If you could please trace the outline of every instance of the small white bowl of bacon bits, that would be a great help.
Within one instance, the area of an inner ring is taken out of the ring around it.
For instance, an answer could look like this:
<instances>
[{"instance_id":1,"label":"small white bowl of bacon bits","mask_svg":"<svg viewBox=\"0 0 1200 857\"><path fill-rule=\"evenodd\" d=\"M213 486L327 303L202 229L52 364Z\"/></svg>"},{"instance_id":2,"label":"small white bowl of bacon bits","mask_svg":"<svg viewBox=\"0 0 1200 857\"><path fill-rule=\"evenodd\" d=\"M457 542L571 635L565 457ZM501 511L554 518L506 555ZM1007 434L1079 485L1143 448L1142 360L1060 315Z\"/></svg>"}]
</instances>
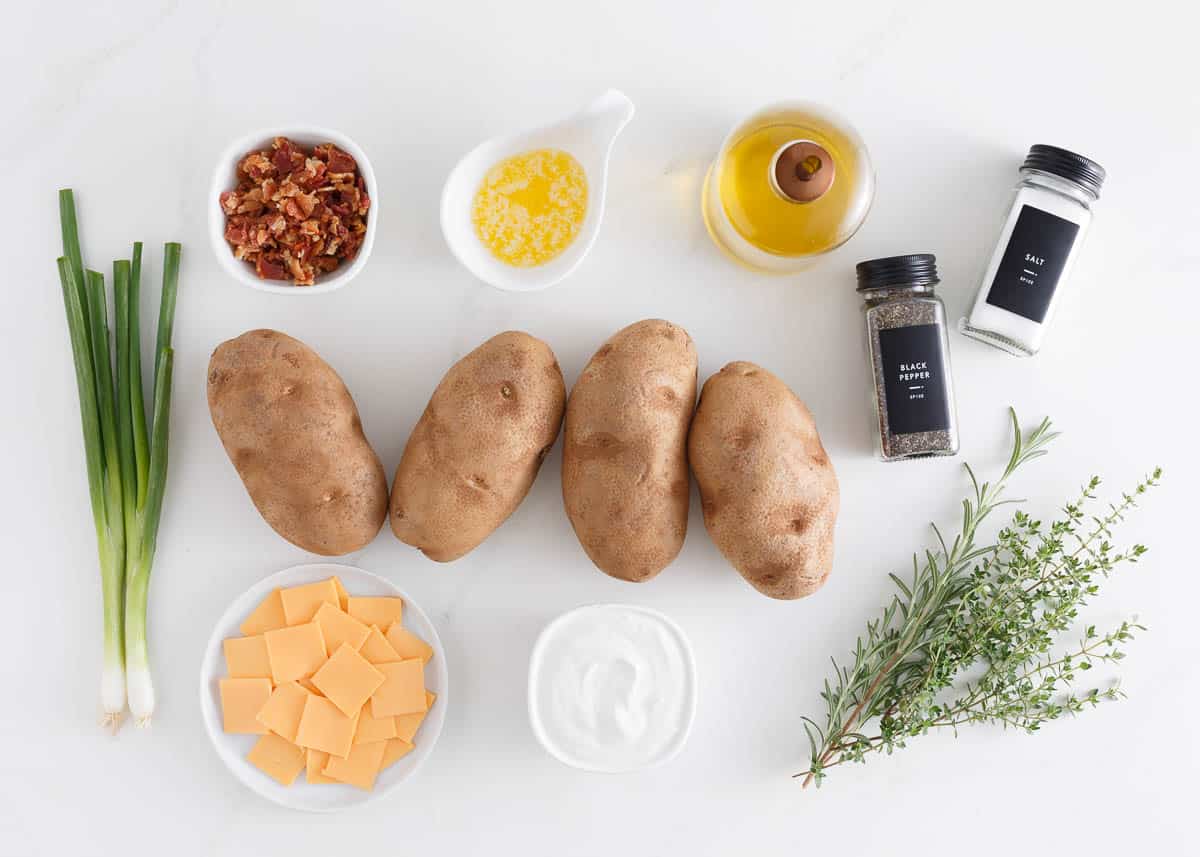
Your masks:
<instances>
[{"instance_id":1,"label":"small white bowl of bacon bits","mask_svg":"<svg viewBox=\"0 0 1200 857\"><path fill-rule=\"evenodd\" d=\"M238 281L257 290L282 294L319 294L342 288L362 270L371 252L378 222L378 190L373 169L364 151L350 138L334 130L309 126L269 128L248 134L232 142L218 159L210 188L209 227L211 245L220 264Z\"/></svg>"}]
</instances>

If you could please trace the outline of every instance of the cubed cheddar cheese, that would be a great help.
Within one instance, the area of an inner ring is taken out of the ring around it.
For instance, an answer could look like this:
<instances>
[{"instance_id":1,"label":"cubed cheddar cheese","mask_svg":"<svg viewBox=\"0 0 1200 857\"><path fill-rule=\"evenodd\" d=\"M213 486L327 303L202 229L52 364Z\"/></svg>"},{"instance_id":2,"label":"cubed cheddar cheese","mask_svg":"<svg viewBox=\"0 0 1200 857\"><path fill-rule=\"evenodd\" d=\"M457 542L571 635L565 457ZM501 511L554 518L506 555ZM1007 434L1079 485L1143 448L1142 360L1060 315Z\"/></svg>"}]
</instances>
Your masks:
<instances>
[{"instance_id":1,"label":"cubed cheddar cheese","mask_svg":"<svg viewBox=\"0 0 1200 857\"><path fill-rule=\"evenodd\" d=\"M385 680L371 697L371 714L377 718L382 717L423 712L426 708L423 665L419 658L376 665L377 669L384 674Z\"/></svg>"},{"instance_id":2,"label":"cubed cheddar cheese","mask_svg":"<svg viewBox=\"0 0 1200 857\"><path fill-rule=\"evenodd\" d=\"M376 718L371 715L368 707L360 712L353 744L370 743L387 740L397 736L395 717Z\"/></svg>"},{"instance_id":3,"label":"cubed cheddar cheese","mask_svg":"<svg viewBox=\"0 0 1200 857\"><path fill-rule=\"evenodd\" d=\"M369 634L363 645L359 650L360 654L371 663L375 665L392 662L401 661L401 657L390 644L377 626L372 626Z\"/></svg>"},{"instance_id":4,"label":"cubed cheddar cheese","mask_svg":"<svg viewBox=\"0 0 1200 857\"><path fill-rule=\"evenodd\" d=\"M276 687L257 713L257 721L271 731L291 742L295 742L298 728L305 703L310 694L295 682L287 682Z\"/></svg>"},{"instance_id":5,"label":"cubed cheddar cheese","mask_svg":"<svg viewBox=\"0 0 1200 857\"><path fill-rule=\"evenodd\" d=\"M255 718L258 712L268 700L272 692L270 679L262 678L224 678L219 681L219 689L223 719L223 730L228 733L251 734L264 734L269 730Z\"/></svg>"},{"instance_id":6,"label":"cubed cheddar cheese","mask_svg":"<svg viewBox=\"0 0 1200 857\"><path fill-rule=\"evenodd\" d=\"M380 766L381 771L385 769L406 755L414 749L414 745L411 742L398 738L388 740Z\"/></svg>"},{"instance_id":7,"label":"cubed cheddar cheese","mask_svg":"<svg viewBox=\"0 0 1200 857\"><path fill-rule=\"evenodd\" d=\"M426 690L426 710L421 712L394 716L396 737L411 743L428 712L433 706L436 696L432 691Z\"/></svg>"},{"instance_id":8,"label":"cubed cheddar cheese","mask_svg":"<svg viewBox=\"0 0 1200 857\"><path fill-rule=\"evenodd\" d=\"M305 767L305 755L303 750L292 743L273 733L269 733L262 736L256 743L247 756L248 761L284 786L290 786Z\"/></svg>"},{"instance_id":9,"label":"cubed cheddar cheese","mask_svg":"<svg viewBox=\"0 0 1200 857\"><path fill-rule=\"evenodd\" d=\"M322 772L330 757L328 753L311 748L305 750L306 768L306 782L314 784L331 784L339 782L332 778L325 776Z\"/></svg>"},{"instance_id":10,"label":"cubed cheddar cheese","mask_svg":"<svg viewBox=\"0 0 1200 857\"><path fill-rule=\"evenodd\" d=\"M433 650L430 645L397 622L392 624L386 634L387 641L402 659L419 658L426 664L430 661L433 655Z\"/></svg>"},{"instance_id":11,"label":"cubed cheddar cheese","mask_svg":"<svg viewBox=\"0 0 1200 857\"><path fill-rule=\"evenodd\" d=\"M369 791L373 789L376 778L381 768L387 745L384 741L355 745L344 760L331 755L322 772L327 776L344 783Z\"/></svg>"},{"instance_id":12,"label":"cubed cheddar cheese","mask_svg":"<svg viewBox=\"0 0 1200 857\"><path fill-rule=\"evenodd\" d=\"M402 622L403 599L396 597L361 597L349 596L347 603L346 612L360 621L367 625L373 625L383 629L388 628L394 623Z\"/></svg>"},{"instance_id":13,"label":"cubed cheddar cheese","mask_svg":"<svg viewBox=\"0 0 1200 857\"><path fill-rule=\"evenodd\" d=\"M264 633L273 681L277 685L313 675L327 659L327 652L320 626L314 622L271 631Z\"/></svg>"},{"instance_id":14,"label":"cubed cheddar cheese","mask_svg":"<svg viewBox=\"0 0 1200 857\"><path fill-rule=\"evenodd\" d=\"M337 588L331 578L319 582L281 589L281 596L283 611L288 626L302 625L311 621L322 603L328 603L340 607Z\"/></svg>"},{"instance_id":15,"label":"cubed cheddar cheese","mask_svg":"<svg viewBox=\"0 0 1200 857\"><path fill-rule=\"evenodd\" d=\"M239 629L244 636L252 636L262 634L270 630L286 627L287 623L283 610L280 589L275 589L268 595L242 623Z\"/></svg>"},{"instance_id":16,"label":"cubed cheddar cheese","mask_svg":"<svg viewBox=\"0 0 1200 857\"><path fill-rule=\"evenodd\" d=\"M349 717L330 701L322 697L309 695L306 701L296 737L296 743L308 749L317 749L339 758L344 758L349 755L357 725L357 715Z\"/></svg>"},{"instance_id":17,"label":"cubed cheddar cheese","mask_svg":"<svg viewBox=\"0 0 1200 857\"><path fill-rule=\"evenodd\" d=\"M251 636L228 638L223 641L223 650L229 676L235 678L265 678L270 679L272 675L264 635L260 634Z\"/></svg>"},{"instance_id":18,"label":"cubed cheddar cheese","mask_svg":"<svg viewBox=\"0 0 1200 857\"><path fill-rule=\"evenodd\" d=\"M336 652L342 643L346 643L356 650L360 650L370 633L370 628L337 607L327 603L322 603L314 616L314 621L321 627L327 650L331 653Z\"/></svg>"},{"instance_id":19,"label":"cubed cheddar cheese","mask_svg":"<svg viewBox=\"0 0 1200 857\"><path fill-rule=\"evenodd\" d=\"M346 642L339 648L312 677L312 683L346 715L352 717L358 714L363 705L384 681L384 674L365 659Z\"/></svg>"}]
</instances>

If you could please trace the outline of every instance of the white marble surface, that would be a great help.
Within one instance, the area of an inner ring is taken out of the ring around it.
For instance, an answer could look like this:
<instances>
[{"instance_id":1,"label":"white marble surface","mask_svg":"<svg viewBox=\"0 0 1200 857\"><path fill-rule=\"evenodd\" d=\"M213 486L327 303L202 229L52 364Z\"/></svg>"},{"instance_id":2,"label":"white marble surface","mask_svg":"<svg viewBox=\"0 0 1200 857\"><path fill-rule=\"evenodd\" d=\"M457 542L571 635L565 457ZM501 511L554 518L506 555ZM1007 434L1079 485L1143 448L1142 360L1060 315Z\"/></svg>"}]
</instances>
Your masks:
<instances>
[{"instance_id":1,"label":"white marble surface","mask_svg":"<svg viewBox=\"0 0 1200 857\"><path fill-rule=\"evenodd\" d=\"M340 853L447 854L1011 853L1185 851L1198 769L1194 521L1197 302L1200 67L1185 4L866 2L812 6L782 3L506 3L25 3L6 10L0 70L6 83L0 221L7 263L0 334L12 398L3 422L5 557L0 852L16 855ZM705 377L733 358L754 359L783 376L813 408L842 482L836 571L822 593L798 603L774 603L753 592L716 554L694 503L690 535L678 561L650 585L623 585L590 568L561 510L557 450L521 509L475 553L448 568L428 562L385 533L349 561L389 576L414 594L438 621L450 662L453 702L440 744L418 780L366 808L332 817L299 816L263 802L232 779L205 740L195 692L202 645L225 605L258 578L310 557L279 540L256 516L207 419L204 367L215 344L254 326L275 326L307 341L341 372L356 396L369 435L390 473L433 385L451 362L492 333L518 326L550 341L570 381L611 331L644 316L666 316L694 334ZM1049 412L1066 435L1016 488L1048 512L1096 470L1114 493L1160 462L1168 479L1120 535L1152 545L1145 563L1113 580L1087 614L1101 624L1135 613L1151 627L1122 669L1129 699L1030 737L984 728L921 739L901 754L837 772L821 792L802 792L790 776L806 764L800 715L816 715L830 653L841 655L887 595L886 572L904 568L931 518L953 525L964 459L993 472L1007 447L1004 407L1012 402L1028 422ZM100 631L98 582L70 357L53 261L59 252L55 190L77 189L88 260L102 268L134 239L183 242L171 472L152 595L151 634L161 705L153 730L105 737L94 728ZM906 251L936 251L952 317L967 308L1025 147L1042 140L1092 153L1111 170L1077 282L1041 357L1023 362L953 336L963 440L962 458L889 466L871 460L866 375L851 269L855 260ZM482 138L562 114L611 85L625 90L640 110L615 150L608 217L593 253L570 280L544 294L504 294L477 283L449 256L436 222L439 186L456 158ZM344 130L370 152L383 191L379 237L366 272L345 291L309 300L253 293L221 274L205 241L204 196L216 153L247 129L293 120ZM618 778L571 771L541 752L527 726L524 699L528 650L540 626L568 607L612 599L650 605L676 617L693 639L703 690L694 732L682 755L663 769ZM794 95L824 101L854 119L878 161L878 201L863 230L844 250L805 276L766 280L732 267L708 242L698 213L698 181L727 127L763 102Z\"/></svg>"}]
</instances>

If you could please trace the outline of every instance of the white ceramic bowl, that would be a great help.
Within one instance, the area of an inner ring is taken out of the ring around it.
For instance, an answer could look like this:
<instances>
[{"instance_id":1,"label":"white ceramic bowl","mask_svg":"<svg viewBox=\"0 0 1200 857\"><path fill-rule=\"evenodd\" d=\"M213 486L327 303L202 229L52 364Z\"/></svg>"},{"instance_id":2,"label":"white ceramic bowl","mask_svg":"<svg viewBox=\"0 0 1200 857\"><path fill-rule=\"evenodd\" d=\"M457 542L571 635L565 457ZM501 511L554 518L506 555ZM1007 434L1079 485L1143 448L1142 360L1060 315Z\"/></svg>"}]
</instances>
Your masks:
<instances>
[{"instance_id":1,"label":"white ceramic bowl","mask_svg":"<svg viewBox=\"0 0 1200 857\"><path fill-rule=\"evenodd\" d=\"M200 701L203 720L210 739L218 755L238 780L257 794L285 807L314 812L329 812L364 803L389 791L414 775L431 753L442 729L448 704L448 678L445 654L433 624L419 606L400 589L381 577L351 566L323 563L292 567L263 579L236 598L218 621L205 649L200 672ZM250 764L245 758L259 736L224 733L219 692L219 679L226 676L222 644L225 638L240 635L239 626L249 614L273 589L319 581L337 575L351 596L398 596L404 599L404 625L432 645L435 654L425 670L426 686L438 696L417 733L413 750L379 775L373 791L365 792L347 784L307 784L303 771L291 787L284 787Z\"/></svg>"},{"instance_id":2,"label":"white ceramic bowl","mask_svg":"<svg viewBox=\"0 0 1200 857\"><path fill-rule=\"evenodd\" d=\"M644 606L624 604L596 604L581 607L565 612L546 625L536 640L530 656L527 703L532 731L547 753L569 767L597 773L626 773L658 766L674 758L685 745L695 718L698 692L698 685L694 654L690 642L680 626L665 614ZM554 644L556 634L573 620L587 613L602 614L609 611L640 614L655 621L674 639L682 665L686 698L682 702L682 714L677 732L654 757L636 764L601 764L589 762L572 754L569 749L558 745L543 718L538 698L548 649Z\"/></svg>"},{"instance_id":3,"label":"white ceramic bowl","mask_svg":"<svg viewBox=\"0 0 1200 857\"><path fill-rule=\"evenodd\" d=\"M293 295L311 295L331 292L347 284L364 268L372 249L379 218L379 193L374 172L365 152L350 138L334 130L315 126L286 126L255 131L232 142L217 160L209 192L208 217L210 244L219 263L234 279L247 286L264 292ZM219 201L220 193L237 187L237 164L250 152L269 148L274 137L286 137L299 145L309 148L324 143L332 143L353 157L364 180L370 201L365 238L355 258L347 265L344 261L334 271L316 276L313 286L295 286L288 282L260 279L250 264L234 257L232 249L224 238L226 218Z\"/></svg>"},{"instance_id":4,"label":"white ceramic bowl","mask_svg":"<svg viewBox=\"0 0 1200 857\"><path fill-rule=\"evenodd\" d=\"M466 154L448 176L441 198L441 226L447 244L457 259L478 278L497 288L515 291L535 291L554 285L576 269L594 244L604 214L609 159L615 138L634 115L634 104L618 90L608 90L577 113L558 122L529 131L486 141ZM566 151L576 158L585 171L588 185L588 204L583 223L573 242L559 255L544 264L533 267L515 267L499 260L477 238L471 216L473 201L487 171L501 160L527 151L546 148Z\"/></svg>"}]
</instances>

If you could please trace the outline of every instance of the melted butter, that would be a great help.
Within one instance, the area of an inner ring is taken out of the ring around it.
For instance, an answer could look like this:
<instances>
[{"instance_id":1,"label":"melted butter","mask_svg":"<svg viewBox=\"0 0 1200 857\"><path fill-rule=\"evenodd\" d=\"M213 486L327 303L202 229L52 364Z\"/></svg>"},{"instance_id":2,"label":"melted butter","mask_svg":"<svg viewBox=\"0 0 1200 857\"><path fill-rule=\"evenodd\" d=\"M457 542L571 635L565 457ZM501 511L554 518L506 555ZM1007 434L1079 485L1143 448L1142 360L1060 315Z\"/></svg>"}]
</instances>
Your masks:
<instances>
[{"instance_id":1,"label":"melted butter","mask_svg":"<svg viewBox=\"0 0 1200 857\"><path fill-rule=\"evenodd\" d=\"M562 253L577 237L586 213L588 198L587 178L583 168L573 156L561 150L542 149L519 154L500 161L488 171L474 199L472 221L478 238L497 259L517 267L530 267L544 264Z\"/></svg>"}]
</instances>

